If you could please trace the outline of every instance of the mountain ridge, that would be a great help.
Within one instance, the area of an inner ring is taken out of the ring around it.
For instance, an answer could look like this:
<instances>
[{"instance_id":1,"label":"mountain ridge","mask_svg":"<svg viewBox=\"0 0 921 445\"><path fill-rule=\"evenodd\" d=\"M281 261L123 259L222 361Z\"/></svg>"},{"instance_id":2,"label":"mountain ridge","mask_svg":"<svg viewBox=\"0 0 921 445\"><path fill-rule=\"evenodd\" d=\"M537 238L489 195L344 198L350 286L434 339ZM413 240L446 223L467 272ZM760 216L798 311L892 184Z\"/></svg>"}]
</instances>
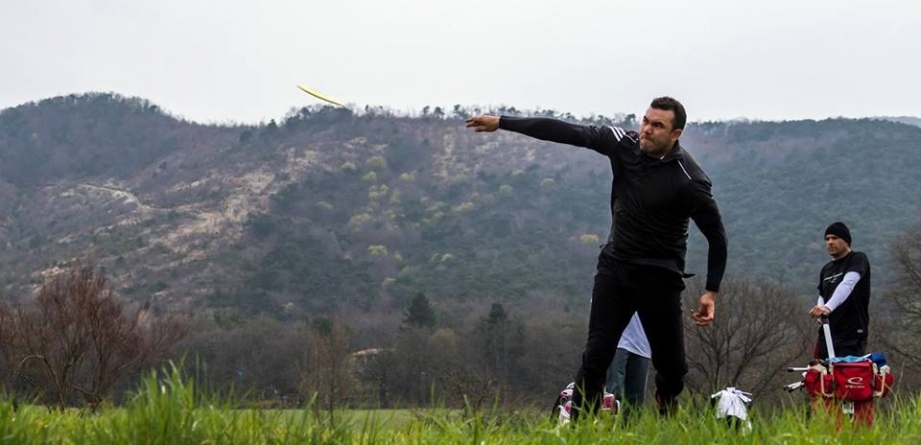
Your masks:
<instances>
[{"instance_id":1,"label":"mountain ridge","mask_svg":"<svg viewBox=\"0 0 921 445\"><path fill-rule=\"evenodd\" d=\"M330 311L344 304L361 308L401 308L417 291L438 299L491 299L525 306L536 299L564 307L586 301L597 248L608 234L610 170L605 161L590 151L532 140L512 133L474 134L463 128L462 115L477 111L459 108L450 116L406 117L371 108L360 115L345 109L309 108L293 111L282 121L259 125L200 125L169 116L148 101L106 93L56 98L0 111L0 257L8 266L1 274L6 294L21 297L50 274L80 258L95 259L111 273L121 295L151 302L158 310L229 309L281 317ZM865 250L882 270L876 282L885 287L887 244L918 217L919 194L912 187L921 128L877 119L831 119L819 121L693 123L681 141L712 178L730 238L729 275L780 281L806 294L826 257L820 237L826 224L841 219L851 224L856 250ZM691 228L689 271L705 273L705 241ZM611 118L595 117L598 124L611 124ZM558 118L576 119L569 115L545 112Z\"/></svg>"}]
</instances>

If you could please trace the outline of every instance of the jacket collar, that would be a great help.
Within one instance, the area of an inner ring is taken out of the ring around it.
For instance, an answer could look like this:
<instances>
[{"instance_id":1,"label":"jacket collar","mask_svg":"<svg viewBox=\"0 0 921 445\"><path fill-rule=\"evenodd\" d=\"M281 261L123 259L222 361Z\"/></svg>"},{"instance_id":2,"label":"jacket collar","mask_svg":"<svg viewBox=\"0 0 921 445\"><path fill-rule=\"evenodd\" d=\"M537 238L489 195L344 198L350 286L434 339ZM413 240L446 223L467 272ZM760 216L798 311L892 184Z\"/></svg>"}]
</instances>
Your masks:
<instances>
[{"instance_id":1,"label":"jacket collar","mask_svg":"<svg viewBox=\"0 0 921 445\"><path fill-rule=\"evenodd\" d=\"M684 155L683 154L683 150L680 144L680 141L676 141L675 146L663 157L659 159L662 163L683 159Z\"/></svg>"}]
</instances>

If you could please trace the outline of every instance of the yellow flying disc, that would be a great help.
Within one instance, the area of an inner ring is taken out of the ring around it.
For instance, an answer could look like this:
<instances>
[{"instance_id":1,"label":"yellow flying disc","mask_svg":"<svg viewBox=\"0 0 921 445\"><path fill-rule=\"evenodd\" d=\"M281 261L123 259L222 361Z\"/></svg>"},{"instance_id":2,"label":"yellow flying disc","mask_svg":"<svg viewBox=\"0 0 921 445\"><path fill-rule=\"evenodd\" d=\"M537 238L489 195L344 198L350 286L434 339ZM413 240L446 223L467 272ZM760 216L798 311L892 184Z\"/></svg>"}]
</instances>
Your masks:
<instances>
[{"instance_id":1,"label":"yellow flying disc","mask_svg":"<svg viewBox=\"0 0 921 445\"><path fill-rule=\"evenodd\" d=\"M298 84L298 88L308 94L326 102L342 107L346 107L342 103L328 96L322 94L316 91L306 87L299 85Z\"/></svg>"}]
</instances>

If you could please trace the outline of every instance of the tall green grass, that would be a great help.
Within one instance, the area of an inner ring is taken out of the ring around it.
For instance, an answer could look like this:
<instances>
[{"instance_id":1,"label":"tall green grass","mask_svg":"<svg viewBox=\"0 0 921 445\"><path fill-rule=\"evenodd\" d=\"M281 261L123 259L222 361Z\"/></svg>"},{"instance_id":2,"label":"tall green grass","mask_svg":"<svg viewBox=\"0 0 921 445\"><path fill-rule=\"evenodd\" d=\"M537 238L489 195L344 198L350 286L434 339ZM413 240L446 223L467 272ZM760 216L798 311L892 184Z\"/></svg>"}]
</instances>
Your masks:
<instances>
[{"instance_id":1,"label":"tall green grass","mask_svg":"<svg viewBox=\"0 0 921 445\"><path fill-rule=\"evenodd\" d=\"M921 443L921 410L918 397L892 401L885 410L877 409L874 427L854 427L846 421L841 425L828 416L807 416L805 406L769 416L760 416L756 409L752 410L753 428L749 431L730 429L701 401L684 403L674 416L662 419L650 410L639 412L626 423L619 418L601 417L582 421L574 425L558 426L545 412L509 411L494 408L478 413L462 410L434 409L410 411L342 411L331 419L324 413L311 410L267 410L235 409L232 398L215 394L203 395L174 368L163 374L149 376L125 407L105 409L97 413L78 410L56 411L32 405L16 409L9 400L0 401L0 444L382 444L685 444L836 444Z\"/></svg>"}]
</instances>

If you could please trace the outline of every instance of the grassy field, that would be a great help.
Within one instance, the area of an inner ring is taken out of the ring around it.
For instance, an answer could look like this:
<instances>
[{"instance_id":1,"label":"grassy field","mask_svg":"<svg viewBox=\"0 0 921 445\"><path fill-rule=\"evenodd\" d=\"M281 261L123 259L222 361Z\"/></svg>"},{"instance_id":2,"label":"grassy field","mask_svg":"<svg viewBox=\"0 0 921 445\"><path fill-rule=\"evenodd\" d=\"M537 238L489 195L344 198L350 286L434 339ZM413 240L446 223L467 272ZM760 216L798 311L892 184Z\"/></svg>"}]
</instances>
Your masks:
<instances>
[{"instance_id":1,"label":"grassy field","mask_svg":"<svg viewBox=\"0 0 921 445\"><path fill-rule=\"evenodd\" d=\"M0 444L381 444L573 444L626 443L647 444L716 443L739 444L875 444L884 443L907 444L921 443L921 413L917 398L895 401L884 411L878 410L874 427L854 427L846 421L840 428L832 418L815 417L807 421L805 411L793 409L768 417L761 417L753 410L753 429L749 432L730 429L705 408L684 405L675 416L663 420L651 412L642 412L626 424L618 419L604 418L559 428L544 412L519 412L499 411L466 416L462 410L429 409L422 410L339 411L331 420L326 414L305 410L249 410L233 409L218 397L206 401L196 400L194 386L174 373L162 379L150 377L126 407L107 409L95 414L72 409L64 412L50 411L40 406L27 406L15 409L9 401L0 402Z\"/></svg>"}]
</instances>

